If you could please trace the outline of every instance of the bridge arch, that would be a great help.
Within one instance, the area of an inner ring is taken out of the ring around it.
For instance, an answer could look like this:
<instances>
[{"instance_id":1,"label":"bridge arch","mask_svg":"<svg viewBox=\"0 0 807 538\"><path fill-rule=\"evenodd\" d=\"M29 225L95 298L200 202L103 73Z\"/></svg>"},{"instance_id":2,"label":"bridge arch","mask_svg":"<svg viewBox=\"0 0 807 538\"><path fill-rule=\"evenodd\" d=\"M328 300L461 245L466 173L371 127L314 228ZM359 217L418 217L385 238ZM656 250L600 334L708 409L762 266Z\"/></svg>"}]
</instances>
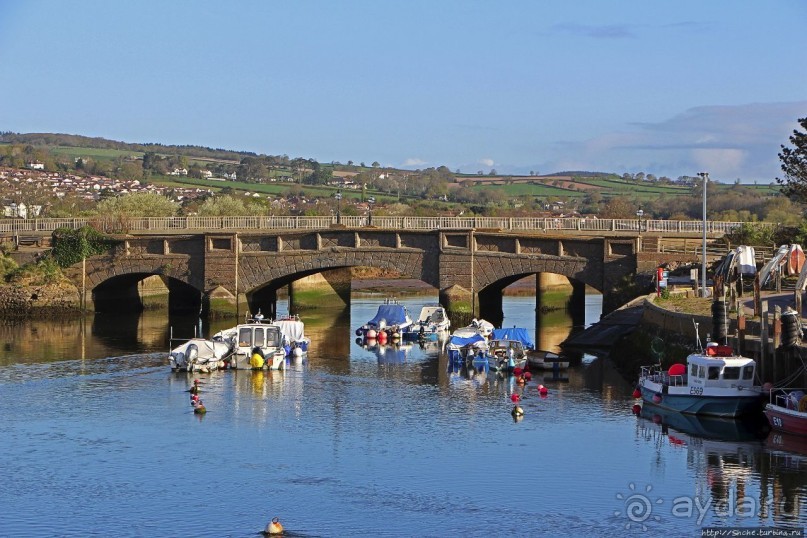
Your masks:
<instances>
[{"instance_id":1,"label":"bridge arch","mask_svg":"<svg viewBox=\"0 0 807 538\"><path fill-rule=\"evenodd\" d=\"M133 272L113 276L102 281L88 290L93 307L96 312L138 312L156 305L165 306L171 312L201 312L202 300L202 295L198 289L179 279L160 274L137 272Z\"/></svg>"}]
</instances>

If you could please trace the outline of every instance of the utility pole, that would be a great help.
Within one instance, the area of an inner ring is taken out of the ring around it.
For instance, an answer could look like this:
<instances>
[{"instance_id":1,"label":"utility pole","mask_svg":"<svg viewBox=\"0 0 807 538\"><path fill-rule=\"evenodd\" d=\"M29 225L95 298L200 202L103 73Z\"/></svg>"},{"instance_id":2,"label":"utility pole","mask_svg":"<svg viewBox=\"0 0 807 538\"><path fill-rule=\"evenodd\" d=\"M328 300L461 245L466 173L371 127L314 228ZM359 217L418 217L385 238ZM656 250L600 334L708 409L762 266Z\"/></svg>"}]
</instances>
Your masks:
<instances>
[{"instance_id":1,"label":"utility pole","mask_svg":"<svg viewBox=\"0 0 807 538\"><path fill-rule=\"evenodd\" d=\"M708 178L708 172L701 172L697 174L702 180L702 184L703 198L702 202L703 230L702 255L702 297L706 297L706 257L707 235L707 224L706 213L707 209L706 201L706 197Z\"/></svg>"}]
</instances>

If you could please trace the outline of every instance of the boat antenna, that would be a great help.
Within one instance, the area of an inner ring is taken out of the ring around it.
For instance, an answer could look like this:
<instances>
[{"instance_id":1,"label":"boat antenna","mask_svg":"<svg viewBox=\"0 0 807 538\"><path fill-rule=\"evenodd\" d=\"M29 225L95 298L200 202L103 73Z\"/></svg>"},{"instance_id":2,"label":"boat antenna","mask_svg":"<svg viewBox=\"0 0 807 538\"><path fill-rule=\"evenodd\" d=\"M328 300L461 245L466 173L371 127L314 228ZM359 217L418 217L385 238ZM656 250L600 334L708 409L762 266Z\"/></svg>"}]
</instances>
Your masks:
<instances>
[{"instance_id":1,"label":"boat antenna","mask_svg":"<svg viewBox=\"0 0 807 538\"><path fill-rule=\"evenodd\" d=\"M697 351L699 352L703 352L702 342L701 341L698 329L699 325L693 318L693 323L695 328L697 347Z\"/></svg>"}]
</instances>

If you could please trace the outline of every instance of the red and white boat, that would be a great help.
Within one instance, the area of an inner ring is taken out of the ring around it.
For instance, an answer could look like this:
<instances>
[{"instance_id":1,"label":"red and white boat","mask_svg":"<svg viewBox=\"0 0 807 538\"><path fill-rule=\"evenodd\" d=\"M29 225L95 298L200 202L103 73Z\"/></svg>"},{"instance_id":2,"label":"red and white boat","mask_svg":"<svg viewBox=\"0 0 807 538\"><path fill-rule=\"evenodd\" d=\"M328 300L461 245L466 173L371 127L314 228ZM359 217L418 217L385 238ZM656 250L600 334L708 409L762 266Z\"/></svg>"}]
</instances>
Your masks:
<instances>
[{"instance_id":1,"label":"red and white boat","mask_svg":"<svg viewBox=\"0 0 807 538\"><path fill-rule=\"evenodd\" d=\"M764 412L773 429L792 434L807 436L807 389L773 389L770 394L770 401L765 407Z\"/></svg>"}]
</instances>

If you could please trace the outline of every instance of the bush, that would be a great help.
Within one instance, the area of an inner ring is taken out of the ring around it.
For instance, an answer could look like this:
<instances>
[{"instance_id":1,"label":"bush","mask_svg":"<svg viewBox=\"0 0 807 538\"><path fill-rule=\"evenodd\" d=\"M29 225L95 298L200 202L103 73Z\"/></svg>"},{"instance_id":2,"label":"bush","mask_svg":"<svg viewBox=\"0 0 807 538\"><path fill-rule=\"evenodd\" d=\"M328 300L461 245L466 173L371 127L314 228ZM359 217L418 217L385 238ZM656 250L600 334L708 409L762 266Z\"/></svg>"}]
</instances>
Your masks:
<instances>
[{"instance_id":1,"label":"bush","mask_svg":"<svg viewBox=\"0 0 807 538\"><path fill-rule=\"evenodd\" d=\"M67 267L76 263L87 257L106 253L117 242L87 225L75 230L64 228L57 229L53 234L53 246L51 255L56 264L61 267Z\"/></svg>"},{"instance_id":2,"label":"bush","mask_svg":"<svg viewBox=\"0 0 807 538\"><path fill-rule=\"evenodd\" d=\"M5 276L7 282L19 284L36 285L52 284L57 283L65 278L57 261L48 255L38 261L26 264L11 271Z\"/></svg>"}]
</instances>

